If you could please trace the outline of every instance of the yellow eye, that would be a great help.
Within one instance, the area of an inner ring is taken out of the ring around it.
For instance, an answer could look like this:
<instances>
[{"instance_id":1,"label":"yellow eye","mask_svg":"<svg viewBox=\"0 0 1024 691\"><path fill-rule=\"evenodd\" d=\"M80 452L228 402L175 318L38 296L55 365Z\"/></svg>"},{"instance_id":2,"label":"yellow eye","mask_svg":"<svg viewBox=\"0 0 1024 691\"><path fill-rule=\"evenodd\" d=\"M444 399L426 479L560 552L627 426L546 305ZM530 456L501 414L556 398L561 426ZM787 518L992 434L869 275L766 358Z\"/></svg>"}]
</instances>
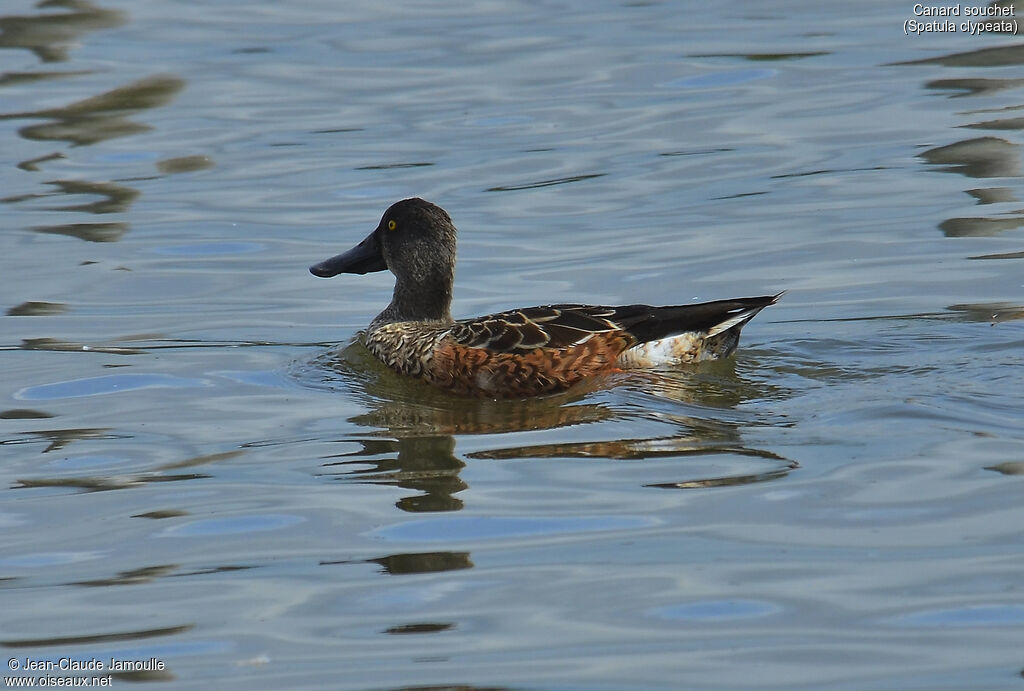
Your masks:
<instances>
[{"instance_id":1,"label":"yellow eye","mask_svg":"<svg viewBox=\"0 0 1024 691\"><path fill-rule=\"evenodd\" d=\"M397 228L397 224L395 220L391 219L393 220L389 220L387 226L389 230L393 231Z\"/></svg>"}]
</instances>

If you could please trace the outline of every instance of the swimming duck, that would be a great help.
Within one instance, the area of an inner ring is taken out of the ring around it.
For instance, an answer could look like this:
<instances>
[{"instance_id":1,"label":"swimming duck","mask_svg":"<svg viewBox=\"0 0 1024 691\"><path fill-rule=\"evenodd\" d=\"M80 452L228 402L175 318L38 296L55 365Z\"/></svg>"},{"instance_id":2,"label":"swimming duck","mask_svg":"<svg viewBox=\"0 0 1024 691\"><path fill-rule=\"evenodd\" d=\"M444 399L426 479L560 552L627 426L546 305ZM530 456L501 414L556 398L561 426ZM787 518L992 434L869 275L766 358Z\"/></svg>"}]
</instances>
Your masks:
<instances>
[{"instance_id":1,"label":"swimming duck","mask_svg":"<svg viewBox=\"0 0 1024 691\"><path fill-rule=\"evenodd\" d=\"M728 357L736 349L742 327L765 307L776 302L781 294L672 306L600 306L564 304L523 308L464 320L454 320L450 313L456 256L456 230L447 211L421 198L402 199L388 208L373 232L351 250L309 267L313 275L326 278L343 273L364 274L389 269L397 278L391 303L371 322L361 338L375 356L397 372L458 393L495 398L525 397L562 391L589 377L626 368L648 367L665 363L681 363Z\"/></svg>"}]
</instances>

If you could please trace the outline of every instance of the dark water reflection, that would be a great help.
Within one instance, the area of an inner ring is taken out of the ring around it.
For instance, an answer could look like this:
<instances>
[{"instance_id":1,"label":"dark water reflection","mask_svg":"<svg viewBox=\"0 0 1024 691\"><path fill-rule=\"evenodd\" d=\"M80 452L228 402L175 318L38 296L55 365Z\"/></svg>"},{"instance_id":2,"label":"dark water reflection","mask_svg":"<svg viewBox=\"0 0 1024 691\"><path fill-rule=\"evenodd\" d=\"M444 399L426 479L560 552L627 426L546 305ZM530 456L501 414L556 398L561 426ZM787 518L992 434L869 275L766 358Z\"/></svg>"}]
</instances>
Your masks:
<instances>
[{"instance_id":1,"label":"dark water reflection","mask_svg":"<svg viewBox=\"0 0 1024 691\"><path fill-rule=\"evenodd\" d=\"M104 197L104 199L85 204L80 204L52 207L46 210L63 211L77 211L98 214L125 212L140 193L136 189L110 182L93 182L60 180L45 183L54 186L58 189L50 194L40 194L24 195L0 199L4 203L12 203L61 195L87 195Z\"/></svg>"},{"instance_id":2,"label":"dark water reflection","mask_svg":"<svg viewBox=\"0 0 1024 691\"><path fill-rule=\"evenodd\" d=\"M76 645L95 643L104 643L116 641L133 640L173 635L182 633L191 629L193 625L180 625L178 626L109 633L74 636L56 637L44 639L13 639L9 638L0 640L0 646L11 648Z\"/></svg>"},{"instance_id":3,"label":"dark water reflection","mask_svg":"<svg viewBox=\"0 0 1024 691\"><path fill-rule=\"evenodd\" d=\"M27 437L7 440L0 442L4 444L35 443L41 439L48 443L40 453L49 453L63 450L67 445L77 441L102 439L111 440L127 437L114 433L111 429L105 428L64 428L51 430L39 430L26 433Z\"/></svg>"},{"instance_id":4,"label":"dark water reflection","mask_svg":"<svg viewBox=\"0 0 1024 691\"><path fill-rule=\"evenodd\" d=\"M132 115L169 104L185 85L185 80L172 75L158 75L137 80L129 84L61 107L25 112L0 114L0 119L42 119L54 121L46 124L27 126L18 131L24 138L39 141L66 141L76 145L93 145L114 138L136 135L151 130L148 125L127 119Z\"/></svg>"},{"instance_id":5,"label":"dark water reflection","mask_svg":"<svg viewBox=\"0 0 1024 691\"><path fill-rule=\"evenodd\" d=\"M148 566L121 572L112 577L99 579L72 582L68 585L87 587L131 586L149 583L159 578L178 577L189 577L247 570L254 567L244 566L222 566L199 570L183 570L179 564L163 564L165 565Z\"/></svg>"},{"instance_id":6,"label":"dark water reflection","mask_svg":"<svg viewBox=\"0 0 1024 691\"><path fill-rule=\"evenodd\" d=\"M985 304L961 304L951 305L947 309L954 313L959 320L978 322L986 322L991 324L1020 319L1024 319L1024 306L1010 303L987 303Z\"/></svg>"},{"instance_id":7,"label":"dark water reflection","mask_svg":"<svg viewBox=\"0 0 1024 691\"><path fill-rule=\"evenodd\" d=\"M54 414L39 410L19 408L20 409L8 409L0 411L0 419L44 419L54 417Z\"/></svg>"},{"instance_id":8,"label":"dark water reflection","mask_svg":"<svg viewBox=\"0 0 1024 691\"><path fill-rule=\"evenodd\" d=\"M440 572L467 569L474 567L468 552L421 552L396 554L356 561L347 560L337 561L322 561L320 565L346 565L356 563L373 563L381 566L381 573L391 575L401 575Z\"/></svg>"},{"instance_id":9,"label":"dark water reflection","mask_svg":"<svg viewBox=\"0 0 1024 691\"><path fill-rule=\"evenodd\" d=\"M943 166L942 170L976 178L1016 177L1020 175L1020 145L999 137L986 136L964 140L930 149L920 154L928 163ZM1024 227L1024 212L1016 209L1001 217L958 217L946 219L939 224L939 229L948 237L992 237ZM1020 46L1004 46L941 56L900 64L913 65L935 64L964 68L982 68L1021 64L1024 60L1024 53ZM1000 92L1018 89L1024 84L1024 79L972 77L932 80L925 83L925 88L956 91L951 98L984 98ZM1024 118L1016 117L991 119L983 117L989 112L1013 112L1024 106L1020 105L1002 105L995 110L977 109L966 111L973 121L962 124L965 128L988 130L1016 130L1024 127ZM1014 193L1005 187L968 189L964 191L984 204L997 204L1017 201Z\"/></svg>"},{"instance_id":10,"label":"dark water reflection","mask_svg":"<svg viewBox=\"0 0 1024 691\"><path fill-rule=\"evenodd\" d=\"M104 474L84 476L37 477L17 479L15 488L65 487L91 492L127 489L143 486L147 484L196 480L212 477L203 473L171 473L167 471L222 462L244 454L244 449L226 452L204 455L164 464L141 473L117 475ZM119 436L110 434L108 430L57 430L52 432L40 431L32 432L30 435L54 439L43 453L59 450L72 441L87 439L115 439ZM173 515L183 515L180 511Z\"/></svg>"},{"instance_id":11,"label":"dark water reflection","mask_svg":"<svg viewBox=\"0 0 1024 691\"><path fill-rule=\"evenodd\" d=\"M1019 88L1024 86L1024 79L972 78L954 78L952 79L939 79L926 82L925 88L947 91L954 91L963 92L951 94L951 98L956 98L972 96L988 96L1000 91Z\"/></svg>"},{"instance_id":12,"label":"dark water reflection","mask_svg":"<svg viewBox=\"0 0 1024 691\"><path fill-rule=\"evenodd\" d=\"M80 239L89 242L103 243L119 241L130 228L129 224L121 222L84 222L76 223L36 226L31 229L39 233L63 235Z\"/></svg>"},{"instance_id":13,"label":"dark water reflection","mask_svg":"<svg viewBox=\"0 0 1024 691\"><path fill-rule=\"evenodd\" d=\"M168 104L185 85L183 79L164 75L137 80L131 84L62 107L22 113L0 113L0 119L45 119L53 122L23 127L18 132L26 139L41 141L64 140L76 145L93 145L113 138L133 135L148 131L147 125L129 120L128 116ZM50 207L46 210L102 215L127 212L140 194L139 190L119 182L76 180L54 180L44 182L56 188L52 191L0 197L0 204L22 204L43 199L89 196L99 196L101 200L73 203ZM69 236L92 242L113 242L118 240L131 228L126 221L96 221L38 225L33 228L36 232ZM23 170L36 171L41 163L62 158L62 153L40 156L18 164Z\"/></svg>"},{"instance_id":14,"label":"dark water reflection","mask_svg":"<svg viewBox=\"0 0 1024 691\"><path fill-rule=\"evenodd\" d=\"M939 228L948 237L989 237L996 236L1004 232L1017 229L1024 225L1024 215L1018 218L983 218L973 217L948 219L939 224Z\"/></svg>"},{"instance_id":15,"label":"dark water reflection","mask_svg":"<svg viewBox=\"0 0 1024 691\"><path fill-rule=\"evenodd\" d=\"M6 314L9 316L34 316L60 314L67 311L67 305L63 303L54 303L39 301L29 301L8 308Z\"/></svg>"},{"instance_id":16,"label":"dark water reflection","mask_svg":"<svg viewBox=\"0 0 1024 691\"><path fill-rule=\"evenodd\" d=\"M23 49L32 51L44 63L68 61L70 47L82 41L88 33L123 25L127 20L126 14L119 10L104 8L88 0L41 0L36 6L43 10L62 9L69 11L60 13L47 12L39 15L17 16L0 16L0 49Z\"/></svg>"},{"instance_id":17,"label":"dark water reflection","mask_svg":"<svg viewBox=\"0 0 1024 691\"><path fill-rule=\"evenodd\" d=\"M997 67L1024 64L1024 46L1018 45L1009 45L954 53L894 64L913 65L927 65L931 64L952 67Z\"/></svg>"},{"instance_id":18,"label":"dark water reflection","mask_svg":"<svg viewBox=\"0 0 1024 691\"><path fill-rule=\"evenodd\" d=\"M169 104L185 85L185 80L173 75L156 75L135 80L125 85L57 107L17 112L0 112L0 120L43 120L47 122L20 127L18 134L25 139L40 142L62 141L78 146L96 145L111 139L136 135L150 131L151 127L132 118L148 110ZM51 0L39 3L41 10L65 9L69 11L57 13L47 11L37 16L0 16L0 48L19 48L31 50L45 63L69 60L68 47L80 41L88 33L122 25L128 19L122 11L102 8L86 0ZM56 190L4 196L0 203L21 205L41 200L99 196L101 200L63 204L46 208L54 211L96 214L126 213L139 195L140 191L120 182L60 179L43 182ZM34 226L35 232L72 236L91 242L111 242L119 240L129 229L129 223L121 221L67 222ZM64 71L0 75L0 86L36 80L73 79L90 71ZM16 165L24 171L38 172L44 164L65 159L63 152L49 152L22 161Z\"/></svg>"},{"instance_id":19,"label":"dark water reflection","mask_svg":"<svg viewBox=\"0 0 1024 691\"><path fill-rule=\"evenodd\" d=\"M944 166L942 170L976 178L1011 177L1020 174L1020 146L1004 139L993 137L981 137L961 141L927 150L920 155L929 163Z\"/></svg>"}]
</instances>

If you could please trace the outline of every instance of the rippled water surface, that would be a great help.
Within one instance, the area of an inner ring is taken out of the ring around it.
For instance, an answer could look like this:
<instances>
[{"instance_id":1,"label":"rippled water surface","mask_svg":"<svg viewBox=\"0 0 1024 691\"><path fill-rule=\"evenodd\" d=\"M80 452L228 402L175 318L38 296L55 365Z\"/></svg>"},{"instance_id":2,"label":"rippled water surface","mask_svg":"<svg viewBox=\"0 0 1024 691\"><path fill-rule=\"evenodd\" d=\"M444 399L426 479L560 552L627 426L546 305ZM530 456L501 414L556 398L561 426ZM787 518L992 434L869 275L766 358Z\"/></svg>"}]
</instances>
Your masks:
<instances>
[{"instance_id":1,"label":"rippled water surface","mask_svg":"<svg viewBox=\"0 0 1024 691\"><path fill-rule=\"evenodd\" d=\"M162 668L115 673L114 686L137 679L177 688L918 688L1019 688L1024 665L1024 190L1021 165L1024 47L1012 34L903 34L913 3L454 2L231 1L4 0L0 23L0 652L16 661L160 660ZM390 298L390 274L313 279L306 266L361 240L392 201L417 194L445 206L461 231L453 312L459 317L554 301L667 304L788 291L748 326L738 356L725 362L613 376L564 395L523 402L466 401L397 377L350 342Z\"/></svg>"}]
</instances>

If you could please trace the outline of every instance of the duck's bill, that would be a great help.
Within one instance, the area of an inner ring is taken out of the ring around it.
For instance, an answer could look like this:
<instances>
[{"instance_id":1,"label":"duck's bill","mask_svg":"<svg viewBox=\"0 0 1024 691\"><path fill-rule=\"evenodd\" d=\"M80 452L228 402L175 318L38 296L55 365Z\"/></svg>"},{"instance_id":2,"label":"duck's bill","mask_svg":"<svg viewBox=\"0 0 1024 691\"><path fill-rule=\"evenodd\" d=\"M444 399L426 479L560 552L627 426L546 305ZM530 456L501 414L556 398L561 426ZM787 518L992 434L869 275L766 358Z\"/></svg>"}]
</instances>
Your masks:
<instances>
[{"instance_id":1,"label":"duck's bill","mask_svg":"<svg viewBox=\"0 0 1024 691\"><path fill-rule=\"evenodd\" d=\"M309 270L313 275L324 278L332 277L342 273L363 274L385 270L387 267L375 235L372 234L350 250L311 266Z\"/></svg>"}]
</instances>

